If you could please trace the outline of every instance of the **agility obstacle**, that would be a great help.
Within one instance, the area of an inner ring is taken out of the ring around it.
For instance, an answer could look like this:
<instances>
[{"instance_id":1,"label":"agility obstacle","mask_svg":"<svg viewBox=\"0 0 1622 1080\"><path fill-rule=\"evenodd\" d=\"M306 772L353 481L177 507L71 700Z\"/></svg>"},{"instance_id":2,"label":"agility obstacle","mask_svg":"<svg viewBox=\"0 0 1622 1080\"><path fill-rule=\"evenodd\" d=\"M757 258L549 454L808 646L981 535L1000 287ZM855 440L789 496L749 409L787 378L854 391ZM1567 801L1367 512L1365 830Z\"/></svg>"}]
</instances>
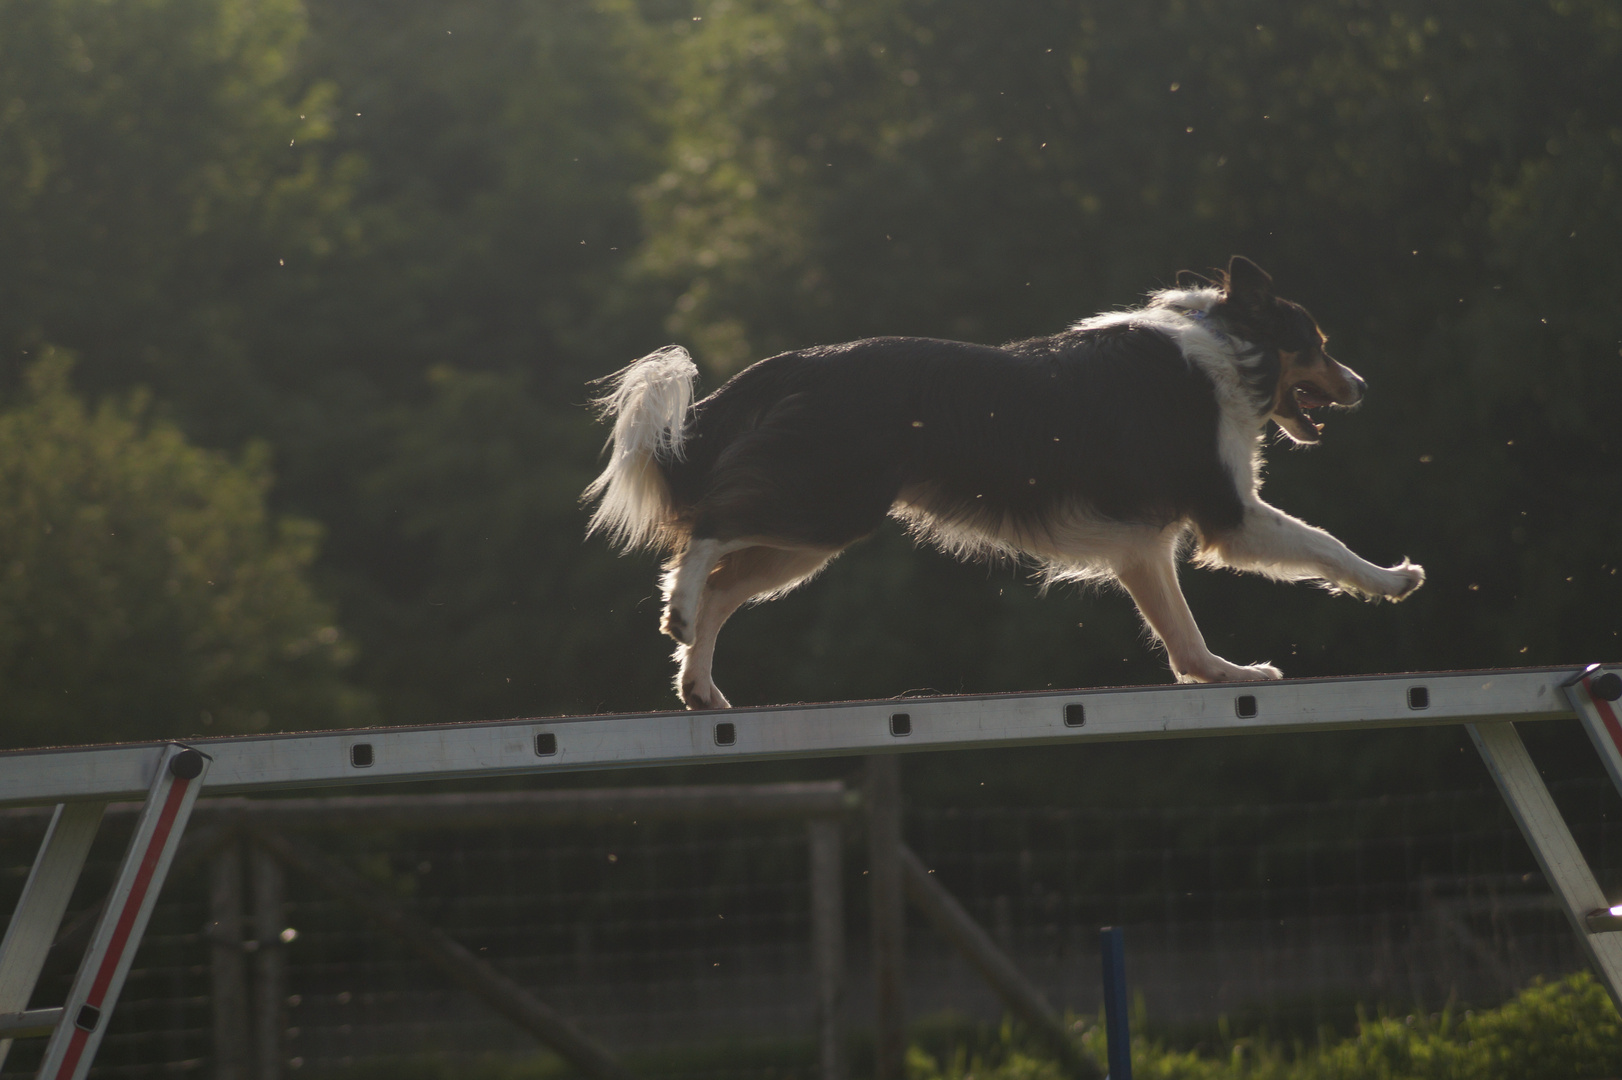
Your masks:
<instances>
[{"instance_id":1,"label":"agility obstacle","mask_svg":"<svg viewBox=\"0 0 1622 1080\"><path fill-rule=\"evenodd\" d=\"M200 791L221 795L366 784L726 762L1252 734L1465 725L1590 960L1615 1000L1622 1004L1622 906L1611 908L1516 732L1515 721L1579 718L1618 788L1622 792L1622 674L1591 666L1408 674L1200 686L1188 685L931 698L686 713L658 713L402 727L21 751L0 753L0 806L53 805L57 807L0 947L0 1055L11 1037L49 1037L38 1076L47 1080L78 1080L86 1075ZM108 802L144 800L114 886L63 1006L26 1009Z\"/></svg>"}]
</instances>

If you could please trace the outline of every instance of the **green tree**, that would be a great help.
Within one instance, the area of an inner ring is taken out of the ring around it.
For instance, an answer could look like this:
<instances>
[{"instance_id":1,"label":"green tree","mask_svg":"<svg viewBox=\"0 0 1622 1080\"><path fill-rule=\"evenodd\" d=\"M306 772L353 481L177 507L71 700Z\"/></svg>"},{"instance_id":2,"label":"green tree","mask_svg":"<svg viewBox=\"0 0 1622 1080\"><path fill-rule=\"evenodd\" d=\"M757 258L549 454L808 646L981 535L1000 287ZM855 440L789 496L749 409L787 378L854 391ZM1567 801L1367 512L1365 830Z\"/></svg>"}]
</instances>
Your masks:
<instances>
[{"instance_id":1,"label":"green tree","mask_svg":"<svg viewBox=\"0 0 1622 1080\"><path fill-rule=\"evenodd\" d=\"M193 438L234 443L251 433L264 434L274 381L263 359L286 340L268 332L298 300L308 297L308 274L345 243L346 161L327 162L316 151L330 129L330 86L304 81L293 68L306 20L297 0L0 0L0 296L0 372L16 382L26 351L40 342L55 342L85 357L75 379L94 391L146 385L180 411Z\"/></svg>"},{"instance_id":2,"label":"green tree","mask_svg":"<svg viewBox=\"0 0 1622 1080\"><path fill-rule=\"evenodd\" d=\"M877 333L921 333L992 342L1052 330L1240 250L1272 267L1285 294L1309 304L1333 335L1335 352L1369 377L1374 391L1359 416L1333 420L1327 444L1309 454L1273 453L1269 494L1378 560L1412 554L1432 571L1428 587L1396 612L1228 575L1187 574L1188 591L1219 653L1278 661L1291 675L1509 664L1615 654L1622 587L1611 537L1622 523L1622 455L1609 405L1622 389L1614 316L1622 266L1615 240L1615 179L1622 171L1622 6L1611 0L1571 3L1277 2L1060 3L1003 9L952 0L833 4L716 0L669 27L678 97L670 161L645 196L651 232L639 266L678 294L666 325L718 378L774 350ZM1028 591L998 576L901 565L918 558L889 536L837 563L789 621L764 611L739 617L771 628L721 650L749 650L744 679L772 679L764 699L829 696L917 685L984 690L1157 678L1155 666L1120 662L1133 645L1114 598L1027 604ZM763 655L812 655L835 686L800 681L801 664L761 664ZM843 608L873 613L841 634L824 627Z\"/></svg>"},{"instance_id":3,"label":"green tree","mask_svg":"<svg viewBox=\"0 0 1622 1080\"><path fill-rule=\"evenodd\" d=\"M377 687L388 715L397 722L490 718L530 714L629 710L665 704L669 695L668 640L659 634L649 598L658 571L652 558L623 562L603 546L583 542L585 517L577 498L594 473L584 448L599 445L601 435L584 409L546 403L522 374L460 371L446 367L431 373L433 397L426 405L400 404L377 429L388 460L365 478L355 516L373 538L371 575L336 578L352 625L363 641L387 643L360 665L369 685Z\"/></svg>"},{"instance_id":4,"label":"green tree","mask_svg":"<svg viewBox=\"0 0 1622 1080\"><path fill-rule=\"evenodd\" d=\"M441 0L410 0L381 6L310 0L311 38L302 62L313 78L337 87L331 161L364 160L354 188L360 239L321 271L325 290L305 353L284 362L287 407L271 426L285 500L330 525L322 570L368 650L361 667L395 718L452 719L663 703L667 651L651 622L634 648L627 644L630 608L650 591L651 570L635 575L600 547L585 546L576 502L602 438L583 409L586 380L647 350L658 329L658 307L619 281L642 236L633 189L656 172L662 125L651 102L660 72L635 12L620 2L561 4L515 0L470 6Z\"/></svg>"},{"instance_id":5,"label":"green tree","mask_svg":"<svg viewBox=\"0 0 1622 1080\"><path fill-rule=\"evenodd\" d=\"M264 503L271 476L263 446L249 451L239 463L190 445L172 424L152 420L143 396L89 410L68 388L69 355L50 349L28 369L23 397L0 415L0 745L21 746L308 728L363 722L372 716L369 697L347 685L341 673L354 653L304 576L316 553L320 530L313 522L269 517Z\"/></svg>"},{"instance_id":6,"label":"green tree","mask_svg":"<svg viewBox=\"0 0 1622 1080\"><path fill-rule=\"evenodd\" d=\"M706 0L680 8L655 0L352 3L322 0L0 0L0 375L18 383L26 351L54 340L86 357L74 379L94 395L145 385L193 443L232 450L263 438L276 456L272 503L327 527L316 574L368 647L359 669L401 718L669 705L667 648L653 629L654 568L581 543L574 499L603 434L583 420L584 382L674 337L695 346L714 381L771 350L874 333L924 333L988 341L1051 330L1239 250L1258 258L1331 329L1337 353L1372 380L1374 395L1313 454L1274 454L1270 493L1376 559L1410 554L1430 567L1428 587L1396 612L1227 575L1188 574L1190 596L1219 652L1278 662L1293 674L1565 660L1614 653L1622 588L1613 551L1622 463L1609 406L1619 387L1615 181L1622 164L1622 5L1615 0L1309 0L1065 1L1005 9L959 0ZM1015 572L952 565L887 531L796 596L738 616L719 657L720 680L739 703L894 693L904 689L997 690L1164 679L1123 597L1037 597Z\"/></svg>"},{"instance_id":7,"label":"green tree","mask_svg":"<svg viewBox=\"0 0 1622 1080\"><path fill-rule=\"evenodd\" d=\"M572 490L531 480L550 471L584 472L600 439L570 403L584 399L583 380L643 347L659 318L613 284L641 235L632 188L654 170L660 126L648 98L656 79L634 11L618 2L566 5L517 0L475 7L431 0L371 7L323 0L0 0L0 348L13 382L35 341L57 341L85 356L74 381L96 394L145 384L193 442L230 449L261 438L275 450L274 505L320 520L328 531L317 572L374 645L363 668L407 715L427 719L572 707L589 698L541 677L537 694L489 696L487 644L501 640L514 656L494 666L533 690L531 668L604 637L595 602L573 617L542 593L515 626L509 591L527 593L538 581L588 581L589 567L621 568L579 542ZM519 414L537 433L458 461L448 487L446 466L488 430L499 441ZM443 399L457 372L488 371L515 399L487 393ZM481 530L476 514L541 531ZM662 645L643 681L665 682ZM478 535L476 555L444 549ZM448 621L440 596L461 597Z\"/></svg>"}]
</instances>

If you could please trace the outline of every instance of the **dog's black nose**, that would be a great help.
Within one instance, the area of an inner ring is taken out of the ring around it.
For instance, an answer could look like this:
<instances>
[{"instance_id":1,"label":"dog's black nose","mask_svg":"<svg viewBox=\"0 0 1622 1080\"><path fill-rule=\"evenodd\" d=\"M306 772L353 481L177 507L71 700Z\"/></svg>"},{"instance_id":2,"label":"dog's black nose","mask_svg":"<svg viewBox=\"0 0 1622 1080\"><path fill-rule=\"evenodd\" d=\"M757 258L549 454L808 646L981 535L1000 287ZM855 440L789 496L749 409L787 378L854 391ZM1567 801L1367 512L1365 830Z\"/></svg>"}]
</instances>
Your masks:
<instances>
[{"instance_id":1,"label":"dog's black nose","mask_svg":"<svg viewBox=\"0 0 1622 1080\"><path fill-rule=\"evenodd\" d=\"M1344 369L1349 392L1347 399L1340 404L1349 406L1359 404L1363 399L1367 389L1367 385L1364 379L1349 369Z\"/></svg>"}]
</instances>

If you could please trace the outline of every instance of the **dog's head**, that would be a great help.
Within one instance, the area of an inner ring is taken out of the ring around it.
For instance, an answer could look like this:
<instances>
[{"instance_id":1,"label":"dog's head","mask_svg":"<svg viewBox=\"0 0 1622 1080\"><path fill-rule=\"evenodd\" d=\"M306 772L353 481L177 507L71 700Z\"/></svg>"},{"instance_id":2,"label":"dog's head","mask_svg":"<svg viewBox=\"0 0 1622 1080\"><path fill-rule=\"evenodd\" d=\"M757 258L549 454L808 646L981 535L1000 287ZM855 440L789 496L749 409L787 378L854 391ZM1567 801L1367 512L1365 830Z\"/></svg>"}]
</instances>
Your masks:
<instances>
[{"instance_id":1,"label":"dog's head","mask_svg":"<svg viewBox=\"0 0 1622 1080\"><path fill-rule=\"evenodd\" d=\"M1271 277L1252 261L1237 255L1232 258L1221 283L1212 283L1222 290L1222 298L1211 312L1233 335L1263 350L1269 377L1265 392L1271 393L1270 417L1297 444L1312 444L1320 441L1322 426L1313 420L1310 411L1322 407L1353 407L1362 401L1366 387L1364 379L1325 352L1326 337L1305 307L1274 295ZM1179 276L1179 284L1193 284L1198 275Z\"/></svg>"}]
</instances>

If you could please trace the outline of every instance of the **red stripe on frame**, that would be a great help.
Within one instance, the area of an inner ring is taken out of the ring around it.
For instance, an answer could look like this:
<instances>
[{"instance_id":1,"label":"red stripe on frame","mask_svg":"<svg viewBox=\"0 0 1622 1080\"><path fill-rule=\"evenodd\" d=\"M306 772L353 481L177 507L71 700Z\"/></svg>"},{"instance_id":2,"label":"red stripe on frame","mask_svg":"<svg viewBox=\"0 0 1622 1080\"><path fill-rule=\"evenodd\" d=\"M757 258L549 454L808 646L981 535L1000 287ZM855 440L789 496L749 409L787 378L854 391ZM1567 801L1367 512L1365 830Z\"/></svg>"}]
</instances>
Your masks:
<instances>
[{"instance_id":1,"label":"red stripe on frame","mask_svg":"<svg viewBox=\"0 0 1622 1080\"><path fill-rule=\"evenodd\" d=\"M1590 685L1590 679L1584 678L1583 684L1611 739L1618 752L1622 754L1622 726L1611 703L1594 695Z\"/></svg>"},{"instance_id":2,"label":"red stripe on frame","mask_svg":"<svg viewBox=\"0 0 1622 1080\"><path fill-rule=\"evenodd\" d=\"M64 1055L62 1067L57 1074L58 1079L72 1076L82 1055L90 1034L82 1029L75 1026L68 1049ZM68 1018L64 1017L63 1022L71 1022Z\"/></svg>"},{"instance_id":3,"label":"red stripe on frame","mask_svg":"<svg viewBox=\"0 0 1622 1080\"><path fill-rule=\"evenodd\" d=\"M117 967L129 942L135 920L144 901L190 781L177 778L171 786L104 955L84 1003L100 1008ZM57 1080L72 1077L92 1033L75 1026L62 1065L56 1075ZM72 1024L77 1017L64 1015L62 1022ZM105 1023L108 1018L104 1014L100 1022Z\"/></svg>"}]
</instances>

